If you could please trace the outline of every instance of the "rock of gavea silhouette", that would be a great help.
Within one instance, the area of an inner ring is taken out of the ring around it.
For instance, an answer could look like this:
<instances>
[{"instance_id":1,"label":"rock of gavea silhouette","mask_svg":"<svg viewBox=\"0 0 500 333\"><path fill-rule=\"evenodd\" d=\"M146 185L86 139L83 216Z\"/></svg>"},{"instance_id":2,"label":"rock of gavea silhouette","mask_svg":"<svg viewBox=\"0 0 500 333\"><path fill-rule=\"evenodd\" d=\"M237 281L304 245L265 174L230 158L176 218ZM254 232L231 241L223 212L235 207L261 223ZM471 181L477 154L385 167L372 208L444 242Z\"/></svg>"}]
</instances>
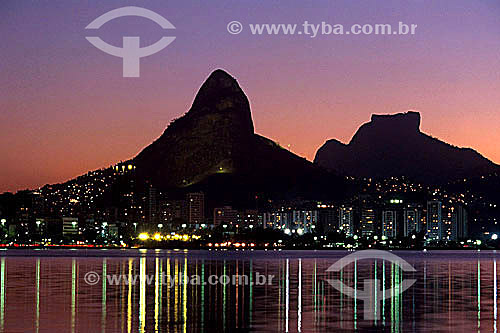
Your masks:
<instances>
[{"instance_id":1,"label":"rock of gavea silhouette","mask_svg":"<svg viewBox=\"0 0 500 333\"><path fill-rule=\"evenodd\" d=\"M437 182L444 183L455 179L471 177L481 174L487 174L500 171L500 167L470 148L459 148L420 132L420 116L418 112L408 111L410 112L390 115L372 115L371 121L362 125L347 145L335 139L329 140L317 151L314 162L318 165L341 174L362 177L385 178L395 176L405 176L410 179L428 183Z\"/></svg>"}]
</instances>

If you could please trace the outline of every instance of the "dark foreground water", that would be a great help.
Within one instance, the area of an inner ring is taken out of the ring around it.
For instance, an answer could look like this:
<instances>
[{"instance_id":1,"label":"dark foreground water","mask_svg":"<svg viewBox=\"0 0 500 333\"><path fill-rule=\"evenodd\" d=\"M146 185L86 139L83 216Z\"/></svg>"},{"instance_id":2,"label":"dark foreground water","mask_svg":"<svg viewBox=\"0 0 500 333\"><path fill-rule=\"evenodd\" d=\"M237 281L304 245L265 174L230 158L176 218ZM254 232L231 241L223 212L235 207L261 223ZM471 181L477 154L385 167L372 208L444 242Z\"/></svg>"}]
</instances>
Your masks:
<instances>
[{"instance_id":1,"label":"dark foreground water","mask_svg":"<svg viewBox=\"0 0 500 333\"><path fill-rule=\"evenodd\" d=\"M375 261L365 260L346 266L339 272L326 272L326 268L350 252L334 251L249 251L229 252L146 250L41 250L37 251L8 250L0 252L0 332L275 332L336 332L340 331L427 332L445 331L468 332L476 331L497 332L497 263L500 253L490 252L431 251L427 252L393 252L413 265L417 272L404 272L396 263L380 260ZM362 293L365 279L375 279L392 295L372 309L378 320L365 320L363 301L345 295L332 287L326 279L338 279L347 287L352 287L356 293ZM245 275L250 279L239 284L214 283L214 279L225 275ZM411 277L418 281L400 296L392 287ZM262 276L274 275L274 279L263 284Z\"/></svg>"}]
</instances>

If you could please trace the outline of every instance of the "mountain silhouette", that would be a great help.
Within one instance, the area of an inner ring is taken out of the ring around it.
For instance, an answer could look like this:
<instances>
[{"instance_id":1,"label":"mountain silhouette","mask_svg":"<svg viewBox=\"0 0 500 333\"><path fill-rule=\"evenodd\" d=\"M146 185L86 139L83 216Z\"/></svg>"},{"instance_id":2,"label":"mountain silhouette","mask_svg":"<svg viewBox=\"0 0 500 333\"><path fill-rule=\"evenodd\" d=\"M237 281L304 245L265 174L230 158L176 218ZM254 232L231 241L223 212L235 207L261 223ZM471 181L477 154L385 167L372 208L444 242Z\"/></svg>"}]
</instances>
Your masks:
<instances>
[{"instance_id":1,"label":"mountain silhouette","mask_svg":"<svg viewBox=\"0 0 500 333\"><path fill-rule=\"evenodd\" d=\"M392 115L372 115L370 122L362 125L347 145L335 139L329 140L317 151L314 161L316 164L345 175L364 177L385 178L395 176L405 176L411 179L426 183L435 182L441 183L460 178L465 178L499 171L500 167L470 148L462 148L456 147L425 134L420 131L420 113L411 111Z\"/></svg>"},{"instance_id":2,"label":"mountain silhouette","mask_svg":"<svg viewBox=\"0 0 500 333\"><path fill-rule=\"evenodd\" d=\"M237 197L244 201L262 192L272 196L319 196L339 190L343 180L308 161L294 154L268 139L254 133L249 101L236 80L223 70L218 69L213 72L201 86L189 111L181 117L171 122L162 135L133 159L139 177L159 188L167 190L178 189L201 190L218 199L233 199Z\"/></svg>"}]
</instances>

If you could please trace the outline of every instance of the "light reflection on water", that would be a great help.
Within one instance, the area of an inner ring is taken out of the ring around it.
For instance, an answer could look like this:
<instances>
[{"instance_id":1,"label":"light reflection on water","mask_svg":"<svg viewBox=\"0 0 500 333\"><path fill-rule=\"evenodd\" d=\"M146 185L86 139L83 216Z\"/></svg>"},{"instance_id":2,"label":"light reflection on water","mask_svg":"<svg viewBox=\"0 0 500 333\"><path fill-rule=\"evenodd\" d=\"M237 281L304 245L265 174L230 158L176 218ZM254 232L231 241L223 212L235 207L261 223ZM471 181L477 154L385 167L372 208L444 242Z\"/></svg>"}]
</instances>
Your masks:
<instances>
[{"instance_id":1,"label":"light reflection on water","mask_svg":"<svg viewBox=\"0 0 500 333\"><path fill-rule=\"evenodd\" d=\"M426 331L497 331L497 254L493 252L395 252L415 267L416 273L403 272L396 264L380 260L373 262L363 260L347 266L340 272L326 272L327 268L347 253L339 251L227 252L145 250L87 250L69 251L63 250L37 251L10 250L2 252L0 259L0 332L54 331L67 332L210 332L228 331L284 332L377 331L389 332ZM326 279L338 279L358 292L363 289L363 281L367 279L379 279L383 289L391 293L391 297L381 301L382 306L373 308L373 312L380 311L378 321L365 321L363 301L348 297L333 288L327 283ZM210 275L237 275L250 276L250 285L213 285L205 283ZM101 278L107 274L118 274L132 277L138 274L137 284L111 285ZM417 278L416 284L400 296L391 287L399 284L406 278ZM262 275L275 275L272 285L254 285L256 272ZM83 280L88 271L96 271L101 277L100 283L90 286ZM201 280L197 286L185 283L192 275L199 275ZM162 281L163 274L176 276L172 284Z\"/></svg>"}]
</instances>

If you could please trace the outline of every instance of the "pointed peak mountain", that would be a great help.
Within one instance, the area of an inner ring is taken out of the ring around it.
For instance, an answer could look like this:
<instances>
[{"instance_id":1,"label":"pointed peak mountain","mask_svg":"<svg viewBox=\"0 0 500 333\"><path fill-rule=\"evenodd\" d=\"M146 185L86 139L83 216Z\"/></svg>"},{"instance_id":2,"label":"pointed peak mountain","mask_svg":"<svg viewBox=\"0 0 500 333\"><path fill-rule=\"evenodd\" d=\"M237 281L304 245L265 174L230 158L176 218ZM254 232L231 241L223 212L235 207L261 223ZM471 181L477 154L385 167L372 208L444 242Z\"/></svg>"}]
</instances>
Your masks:
<instances>
[{"instance_id":1,"label":"pointed peak mountain","mask_svg":"<svg viewBox=\"0 0 500 333\"><path fill-rule=\"evenodd\" d=\"M201 86L189 111L171 123L160 137L133 159L138 178L148 182L158 188L165 190L177 190L194 189L204 191L210 199L224 198L224 202L232 202L238 198L246 201L257 193L265 193L282 196L288 196L299 193L303 195L318 195L318 193L331 193L334 197L343 183L343 179L330 174L306 160L277 145L272 141L254 133L249 101L236 80L226 72L220 69L212 72Z\"/></svg>"},{"instance_id":2,"label":"pointed peak mountain","mask_svg":"<svg viewBox=\"0 0 500 333\"><path fill-rule=\"evenodd\" d=\"M183 116L171 122L164 132L157 140L147 147L135 158L137 165L137 171L154 180L156 184L165 183L176 186L185 186L196 182L210 174L224 172L234 169L235 156L240 148L248 146L254 139L254 130L249 102L246 96L235 79L225 71L218 69L211 73L201 86L198 91L191 107ZM165 179L165 170L169 171L169 178Z\"/></svg>"},{"instance_id":3,"label":"pointed peak mountain","mask_svg":"<svg viewBox=\"0 0 500 333\"><path fill-rule=\"evenodd\" d=\"M231 113L231 117L235 119L237 126L243 126L243 130L253 133L254 132L249 103L248 99L239 85L236 79L223 70L217 69L211 73L202 85L199 90L187 115L200 116L217 113L222 114L226 113Z\"/></svg>"},{"instance_id":4,"label":"pointed peak mountain","mask_svg":"<svg viewBox=\"0 0 500 333\"><path fill-rule=\"evenodd\" d=\"M222 84L222 86L228 86L226 85L236 84L237 87L236 79L223 69L216 69L209 75L205 82L207 85L207 83L216 84Z\"/></svg>"},{"instance_id":5,"label":"pointed peak mountain","mask_svg":"<svg viewBox=\"0 0 500 333\"><path fill-rule=\"evenodd\" d=\"M208 100L206 99L213 99L228 96L236 96L246 100L246 97L237 82L236 79L223 70L217 69L211 73L202 85L197 94L192 107L202 104Z\"/></svg>"}]
</instances>

